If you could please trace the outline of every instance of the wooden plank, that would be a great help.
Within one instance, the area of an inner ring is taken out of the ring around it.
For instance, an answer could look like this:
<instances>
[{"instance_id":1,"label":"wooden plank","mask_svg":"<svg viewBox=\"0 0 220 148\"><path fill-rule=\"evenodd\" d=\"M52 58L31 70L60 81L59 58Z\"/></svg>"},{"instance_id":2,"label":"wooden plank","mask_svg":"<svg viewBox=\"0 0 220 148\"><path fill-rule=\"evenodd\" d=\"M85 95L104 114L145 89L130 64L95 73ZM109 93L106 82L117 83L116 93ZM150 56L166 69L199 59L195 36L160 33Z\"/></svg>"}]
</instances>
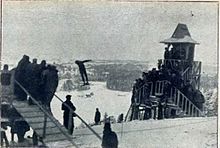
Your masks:
<instances>
[{"instance_id":1,"label":"wooden plank","mask_svg":"<svg viewBox=\"0 0 220 148\"><path fill-rule=\"evenodd\" d=\"M48 142L57 141L61 141L66 140L66 138L62 133L58 133L58 134L47 135L44 140L44 142Z\"/></svg>"},{"instance_id":2,"label":"wooden plank","mask_svg":"<svg viewBox=\"0 0 220 148\"><path fill-rule=\"evenodd\" d=\"M28 112L24 113L21 113L23 117L27 118L38 117L44 117L44 113L42 112Z\"/></svg>"},{"instance_id":3,"label":"wooden plank","mask_svg":"<svg viewBox=\"0 0 220 148\"><path fill-rule=\"evenodd\" d=\"M56 134L57 133L61 133L59 129L60 128L54 127L50 127L46 129L46 135ZM43 135L43 128L35 130L37 134L38 133L39 135ZM68 132L64 126L63 125L62 129L67 132Z\"/></svg>"},{"instance_id":4,"label":"wooden plank","mask_svg":"<svg viewBox=\"0 0 220 148\"><path fill-rule=\"evenodd\" d=\"M24 116L23 116L28 123L36 123L43 122L44 121L44 117L35 117L27 118Z\"/></svg>"},{"instance_id":5,"label":"wooden plank","mask_svg":"<svg viewBox=\"0 0 220 148\"><path fill-rule=\"evenodd\" d=\"M42 122L40 123L31 123L29 124L34 130L43 128L44 123ZM47 128L53 127L57 127L56 126L53 122L47 122Z\"/></svg>"},{"instance_id":6,"label":"wooden plank","mask_svg":"<svg viewBox=\"0 0 220 148\"><path fill-rule=\"evenodd\" d=\"M19 108L15 106L14 106L19 113L32 112L42 112L38 107L34 107L33 105L33 107L29 106L30 107Z\"/></svg>"}]
</instances>

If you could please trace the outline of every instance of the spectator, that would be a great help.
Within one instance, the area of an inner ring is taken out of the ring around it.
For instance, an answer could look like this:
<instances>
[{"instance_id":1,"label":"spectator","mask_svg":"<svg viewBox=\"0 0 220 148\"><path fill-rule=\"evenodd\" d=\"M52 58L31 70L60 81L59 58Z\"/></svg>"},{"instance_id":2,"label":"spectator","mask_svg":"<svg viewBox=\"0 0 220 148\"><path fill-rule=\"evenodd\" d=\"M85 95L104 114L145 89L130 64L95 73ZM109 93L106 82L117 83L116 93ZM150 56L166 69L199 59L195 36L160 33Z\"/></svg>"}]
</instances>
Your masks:
<instances>
[{"instance_id":1,"label":"spectator","mask_svg":"<svg viewBox=\"0 0 220 148\"><path fill-rule=\"evenodd\" d=\"M101 113L100 113L98 108L96 108L95 117L94 121L95 119L95 125L101 124L100 123Z\"/></svg>"},{"instance_id":2,"label":"spectator","mask_svg":"<svg viewBox=\"0 0 220 148\"><path fill-rule=\"evenodd\" d=\"M104 128L102 142L102 148L118 148L118 139L116 133L111 130L111 126L110 123L105 123Z\"/></svg>"},{"instance_id":3,"label":"spectator","mask_svg":"<svg viewBox=\"0 0 220 148\"><path fill-rule=\"evenodd\" d=\"M69 134L71 134L72 135L74 127L74 122L73 117L75 117L75 113L74 112L76 109L72 102L71 101L71 95L68 95L66 96L66 100L67 101L63 102L62 106L62 110L64 110L63 119L63 123L66 128L67 130L68 128Z\"/></svg>"}]
</instances>

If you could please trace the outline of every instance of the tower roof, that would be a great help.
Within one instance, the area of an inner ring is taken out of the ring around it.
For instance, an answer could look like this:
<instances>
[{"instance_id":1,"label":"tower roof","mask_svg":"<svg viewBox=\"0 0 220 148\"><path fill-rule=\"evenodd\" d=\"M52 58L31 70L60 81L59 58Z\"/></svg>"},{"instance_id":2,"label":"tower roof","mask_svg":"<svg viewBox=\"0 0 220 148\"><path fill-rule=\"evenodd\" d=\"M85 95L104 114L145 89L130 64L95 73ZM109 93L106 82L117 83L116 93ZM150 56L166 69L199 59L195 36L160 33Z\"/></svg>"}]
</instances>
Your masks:
<instances>
[{"instance_id":1,"label":"tower roof","mask_svg":"<svg viewBox=\"0 0 220 148\"><path fill-rule=\"evenodd\" d=\"M166 40L159 42L162 43L168 44L177 43L186 43L199 44L199 43L192 39L187 26L185 25L187 24L181 24L179 23L176 28L172 36L170 37L172 38L164 39Z\"/></svg>"}]
</instances>

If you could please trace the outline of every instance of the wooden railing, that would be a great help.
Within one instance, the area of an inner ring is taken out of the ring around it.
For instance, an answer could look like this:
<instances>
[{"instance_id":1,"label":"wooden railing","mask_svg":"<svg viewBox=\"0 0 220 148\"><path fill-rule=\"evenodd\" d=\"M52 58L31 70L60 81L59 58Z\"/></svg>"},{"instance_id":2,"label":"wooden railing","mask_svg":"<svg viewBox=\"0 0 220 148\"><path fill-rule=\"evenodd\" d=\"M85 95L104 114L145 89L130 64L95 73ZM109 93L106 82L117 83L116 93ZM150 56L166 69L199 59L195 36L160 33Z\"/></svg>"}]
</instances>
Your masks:
<instances>
[{"instance_id":1,"label":"wooden railing","mask_svg":"<svg viewBox=\"0 0 220 148\"><path fill-rule=\"evenodd\" d=\"M170 67L172 69L177 69L177 68L181 71L183 72L188 66L189 65L189 61L188 60L184 60L172 59L163 59L165 60L160 59L158 59L163 61L162 64L166 67Z\"/></svg>"},{"instance_id":2,"label":"wooden railing","mask_svg":"<svg viewBox=\"0 0 220 148\"><path fill-rule=\"evenodd\" d=\"M170 96L168 96L171 101L183 111L186 115L193 116L202 116L203 114L203 112L190 101L181 91L176 88L177 87L172 86L170 91ZM165 83L169 83L170 85L170 82L168 81L157 81L156 87L155 91L156 90L155 94L160 94L160 95L164 93L164 87Z\"/></svg>"},{"instance_id":3,"label":"wooden railing","mask_svg":"<svg viewBox=\"0 0 220 148\"><path fill-rule=\"evenodd\" d=\"M185 70L181 75L183 79L184 84L186 84L188 80L189 82L191 78L190 75L190 67L186 68Z\"/></svg>"},{"instance_id":4,"label":"wooden railing","mask_svg":"<svg viewBox=\"0 0 220 148\"><path fill-rule=\"evenodd\" d=\"M171 103L177 106L183 111L185 115L194 116L203 116L203 112L197 107L179 90L176 87L172 86L171 87L170 91L170 96L168 96L169 101L173 102ZM137 100L138 104L141 104L142 101L140 100L143 99L144 101L146 95L145 93L145 89L149 89L150 88L151 90L151 96L152 94L153 89L152 87L153 85L151 81L148 86L150 86L150 87L146 88L146 85L144 85L138 89L137 94L138 92L138 98ZM155 95L163 95L165 90L164 89L165 83L172 84L168 81L164 80L165 81L157 81L155 85Z\"/></svg>"},{"instance_id":5,"label":"wooden railing","mask_svg":"<svg viewBox=\"0 0 220 148\"><path fill-rule=\"evenodd\" d=\"M81 120L92 133L100 140L102 140L102 139L99 134L90 127L86 122L87 121L85 121L76 113L75 113L71 107L65 103L64 102L60 97L55 94L54 95L60 102L64 103L64 104L71 112L75 114L75 116L79 118L79 120ZM72 118L72 116L69 117Z\"/></svg>"},{"instance_id":6,"label":"wooden railing","mask_svg":"<svg viewBox=\"0 0 220 148\"><path fill-rule=\"evenodd\" d=\"M32 96L18 81L14 80L17 85L26 93L33 102L35 104L39 107L39 108L44 114L44 118L43 131L44 129L43 133L43 137L41 138L47 138L45 137L46 135L46 128L47 118L51 118L50 119L56 126L60 131L67 139L68 140L72 143L72 145L76 147L77 148L78 148L77 144L74 143L76 142L74 142L72 137L62 129L62 127L57 123L58 121L47 111L48 110L43 107L42 106L37 100L36 102L36 99L32 97Z\"/></svg>"},{"instance_id":7,"label":"wooden railing","mask_svg":"<svg viewBox=\"0 0 220 148\"><path fill-rule=\"evenodd\" d=\"M181 91L180 92L177 88L173 87L171 89L171 96L170 96L174 104L180 108L184 113L186 115L192 116L195 117L203 116L204 115L202 111L191 102L193 101L190 101Z\"/></svg>"}]
</instances>

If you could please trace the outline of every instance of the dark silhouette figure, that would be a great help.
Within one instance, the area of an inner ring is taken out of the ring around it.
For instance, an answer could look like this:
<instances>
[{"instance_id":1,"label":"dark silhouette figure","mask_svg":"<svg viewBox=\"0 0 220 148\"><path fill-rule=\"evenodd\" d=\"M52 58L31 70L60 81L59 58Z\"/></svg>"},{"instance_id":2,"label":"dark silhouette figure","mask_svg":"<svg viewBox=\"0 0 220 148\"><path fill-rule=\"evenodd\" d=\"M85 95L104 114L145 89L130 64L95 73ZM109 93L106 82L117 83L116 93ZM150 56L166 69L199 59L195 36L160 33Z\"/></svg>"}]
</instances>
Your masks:
<instances>
[{"instance_id":1,"label":"dark silhouette figure","mask_svg":"<svg viewBox=\"0 0 220 148\"><path fill-rule=\"evenodd\" d=\"M158 120L160 120L164 118L163 109L163 105L161 101L160 101L158 105Z\"/></svg>"},{"instance_id":2,"label":"dark silhouette figure","mask_svg":"<svg viewBox=\"0 0 220 148\"><path fill-rule=\"evenodd\" d=\"M55 92L56 92L56 89L58 85L58 71L57 71L55 66L49 65L48 65L47 69L43 71L42 76L41 82L42 86L41 88L43 92L43 97L41 98L46 99L41 101L45 104L49 111L51 111L50 103L51 103L53 97Z\"/></svg>"},{"instance_id":3,"label":"dark silhouette figure","mask_svg":"<svg viewBox=\"0 0 220 148\"><path fill-rule=\"evenodd\" d=\"M94 121L95 119L95 125L101 124L100 123L101 113L100 113L98 108L96 108L95 117Z\"/></svg>"},{"instance_id":4,"label":"dark silhouette figure","mask_svg":"<svg viewBox=\"0 0 220 148\"><path fill-rule=\"evenodd\" d=\"M30 63L29 58L29 56L25 55L24 55L22 59L19 62L15 70L15 76L14 74L15 80L16 80L25 88L27 88L27 84L26 77L25 78L26 74L26 68L29 63ZM27 95L15 82L14 91L15 95L17 100L21 100L22 101L27 99Z\"/></svg>"},{"instance_id":5,"label":"dark silhouette figure","mask_svg":"<svg viewBox=\"0 0 220 148\"><path fill-rule=\"evenodd\" d=\"M122 112L118 117L117 123L122 123L124 119L124 114Z\"/></svg>"},{"instance_id":6,"label":"dark silhouette figure","mask_svg":"<svg viewBox=\"0 0 220 148\"><path fill-rule=\"evenodd\" d=\"M2 123L1 124L1 147L3 147L4 145L3 144L5 143L5 147L9 147L9 142L6 135L5 130L7 130L7 126ZM4 141L4 142L3 143L3 141Z\"/></svg>"},{"instance_id":7,"label":"dark silhouette figure","mask_svg":"<svg viewBox=\"0 0 220 148\"><path fill-rule=\"evenodd\" d=\"M47 69L46 63L45 59L44 61L43 59L39 65L39 69L38 74L37 74L40 81L38 85L39 85L38 93L39 92L38 94L39 100L43 103L45 99L44 98L44 91L43 87L44 89L43 75L43 71Z\"/></svg>"},{"instance_id":8,"label":"dark silhouette figure","mask_svg":"<svg viewBox=\"0 0 220 148\"><path fill-rule=\"evenodd\" d=\"M39 98L39 85L40 81L39 72L40 68L38 64L37 63L37 59L33 59L33 62L28 64L26 68L26 75L27 85L27 89L33 98L37 100L38 102ZM32 100L33 99L29 98L29 104L33 104Z\"/></svg>"},{"instance_id":9,"label":"dark silhouette figure","mask_svg":"<svg viewBox=\"0 0 220 148\"><path fill-rule=\"evenodd\" d=\"M78 65L81 77L82 77L82 82L83 80L84 85L89 85L88 80L88 78L86 70L84 63L86 62L90 62L92 60L86 60L82 61L76 60L75 63L76 64Z\"/></svg>"},{"instance_id":10,"label":"dark silhouette figure","mask_svg":"<svg viewBox=\"0 0 220 148\"><path fill-rule=\"evenodd\" d=\"M9 117L10 122L12 123L11 126L11 131L12 135L14 135L16 132L18 139L18 141L19 143L24 141L24 137L26 132L30 130L30 128L27 122L23 120L23 119L20 114L19 114L15 108L10 108L9 113L10 116ZM13 137L15 136L11 136Z\"/></svg>"},{"instance_id":11,"label":"dark silhouette figure","mask_svg":"<svg viewBox=\"0 0 220 148\"><path fill-rule=\"evenodd\" d=\"M7 98L11 91L10 90L11 78L11 74L9 70L8 69L8 65L4 65L3 69L1 73L1 87L2 85L1 90L1 96L3 101L5 97L6 98Z\"/></svg>"},{"instance_id":12,"label":"dark silhouette figure","mask_svg":"<svg viewBox=\"0 0 220 148\"><path fill-rule=\"evenodd\" d=\"M10 85L11 74L8 69L8 65L4 65L3 70L1 73L1 85L6 86L6 85Z\"/></svg>"},{"instance_id":13,"label":"dark silhouette figure","mask_svg":"<svg viewBox=\"0 0 220 148\"><path fill-rule=\"evenodd\" d=\"M73 117L75 117L75 113L74 112L76 109L72 102L71 101L71 95L67 95L66 97L66 101L64 102L63 102L62 106L62 110L64 110L63 119L63 123L66 128L67 130L68 128L69 134L71 134L72 135L74 127L74 124ZM71 108L72 110L69 109Z\"/></svg>"},{"instance_id":14,"label":"dark silhouette figure","mask_svg":"<svg viewBox=\"0 0 220 148\"><path fill-rule=\"evenodd\" d=\"M170 59L170 52L166 46L164 54L164 59Z\"/></svg>"},{"instance_id":15,"label":"dark silhouette figure","mask_svg":"<svg viewBox=\"0 0 220 148\"><path fill-rule=\"evenodd\" d=\"M116 133L111 130L111 126L110 123L105 123L104 128L102 142L102 148L118 148L118 139Z\"/></svg>"}]
</instances>

